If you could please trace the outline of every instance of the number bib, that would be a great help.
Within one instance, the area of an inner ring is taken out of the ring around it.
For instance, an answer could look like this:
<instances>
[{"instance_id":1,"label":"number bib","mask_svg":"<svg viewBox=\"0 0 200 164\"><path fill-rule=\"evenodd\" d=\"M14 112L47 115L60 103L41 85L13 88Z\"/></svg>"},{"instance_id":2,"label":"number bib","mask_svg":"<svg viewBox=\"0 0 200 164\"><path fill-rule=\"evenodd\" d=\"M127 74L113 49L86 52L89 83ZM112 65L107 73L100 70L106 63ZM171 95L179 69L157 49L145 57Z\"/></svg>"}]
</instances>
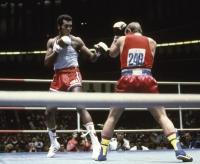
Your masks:
<instances>
[{"instance_id":1,"label":"number bib","mask_svg":"<svg viewBox=\"0 0 200 164\"><path fill-rule=\"evenodd\" d=\"M131 48L133 49L129 49L128 53L127 62L127 66L134 67L132 66L136 67L134 66L140 66L144 65L145 57L146 50L145 49L135 48Z\"/></svg>"}]
</instances>

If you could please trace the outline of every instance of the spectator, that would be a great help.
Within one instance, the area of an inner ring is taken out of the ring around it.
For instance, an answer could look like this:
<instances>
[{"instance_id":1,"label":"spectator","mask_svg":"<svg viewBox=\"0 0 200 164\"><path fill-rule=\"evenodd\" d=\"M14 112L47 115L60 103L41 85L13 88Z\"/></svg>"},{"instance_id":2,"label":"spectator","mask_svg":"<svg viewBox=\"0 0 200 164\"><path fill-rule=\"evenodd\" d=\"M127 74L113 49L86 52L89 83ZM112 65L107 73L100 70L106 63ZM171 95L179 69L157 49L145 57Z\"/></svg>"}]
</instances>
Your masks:
<instances>
[{"instance_id":1,"label":"spectator","mask_svg":"<svg viewBox=\"0 0 200 164\"><path fill-rule=\"evenodd\" d=\"M74 133L73 132L72 137L67 143L66 150L69 151L79 151L78 144L78 136L79 138L78 133Z\"/></svg>"},{"instance_id":2,"label":"spectator","mask_svg":"<svg viewBox=\"0 0 200 164\"><path fill-rule=\"evenodd\" d=\"M34 136L31 141L28 143L29 151L30 152L37 152L36 145L35 147L36 138Z\"/></svg>"},{"instance_id":3,"label":"spectator","mask_svg":"<svg viewBox=\"0 0 200 164\"><path fill-rule=\"evenodd\" d=\"M91 149L91 145L92 147L91 141L86 137L88 136L85 136L81 137L79 144L79 150L82 151L90 151Z\"/></svg>"},{"instance_id":4,"label":"spectator","mask_svg":"<svg viewBox=\"0 0 200 164\"><path fill-rule=\"evenodd\" d=\"M109 145L109 150L121 150L125 151L123 150L128 150L130 149L130 145L129 140L125 138L125 133L121 132L117 132L119 133L116 133L116 138L111 138L111 141Z\"/></svg>"},{"instance_id":5,"label":"spectator","mask_svg":"<svg viewBox=\"0 0 200 164\"><path fill-rule=\"evenodd\" d=\"M35 143L34 142L36 149L37 152L41 152L43 149L43 145L44 147L43 141L38 137L37 136Z\"/></svg>"},{"instance_id":6,"label":"spectator","mask_svg":"<svg viewBox=\"0 0 200 164\"><path fill-rule=\"evenodd\" d=\"M191 136L193 135L189 132L186 132L183 136L182 141L183 147L186 148L194 149L195 148L200 148L200 141L198 137L198 135L194 136Z\"/></svg>"},{"instance_id":7,"label":"spectator","mask_svg":"<svg viewBox=\"0 0 200 164\"><path fill-rule=\"evenodd\" d=\"M131 146L130 151L143 150L149 150L149 148L145 146L145 144L142 140L141 138L138 138L134 146L133 144L132 147Z\"/></svg>"}]
</instances>

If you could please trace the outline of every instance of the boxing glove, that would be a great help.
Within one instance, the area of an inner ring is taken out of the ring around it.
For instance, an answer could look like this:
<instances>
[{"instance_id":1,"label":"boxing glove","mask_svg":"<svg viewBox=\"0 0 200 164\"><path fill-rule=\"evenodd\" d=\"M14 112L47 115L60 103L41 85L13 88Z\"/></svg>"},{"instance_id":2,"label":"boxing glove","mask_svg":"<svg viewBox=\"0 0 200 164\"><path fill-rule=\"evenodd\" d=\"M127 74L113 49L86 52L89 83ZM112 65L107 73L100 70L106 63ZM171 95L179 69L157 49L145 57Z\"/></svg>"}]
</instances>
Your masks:
<instances>
[{"instance_id":1,"label":"boxing glove","mask_svg":"<svg viewBox=\"0 0 200 164\"><path fill-rule=\"evenodd\" d=\"M62 36L61 39L66 45L71 45L71 38L68 36Z\"/></svg>"},{"instance_id":2,"label":"boxing glove","mask_svg":"<svg viewBox=\"0 0 200 164\"><path fill-rule=\"evenodd\" d=\"M114 35L119 36L123 36L124 35L124 31L126 27L126 23L122 21L121 21L114 23L113 27L113 31Z\"/></svg>"},{"instance_id":3,"label":"boxing glove","mask_svg":"<svg viewBox=\"0 0 200 164\"><path fill-rule=\"evenodd\" d=\"M59 40L58 38L57 44L64 48L65 47L71 45L71 38L68 36L62 36Z\"/></svg>"},{"instance_id":4,"label":"boxing glove","mask_svg":"<svg viewBox=\"0 0 200 164\"><path fill-rule=\"evenodd\" d=\"M104 42L100 42L96 44L95 43L94 47L97 51L101 51L106 52L110 49L108 47Z\"/></svg>"},{"instance_id":5,"label":"boxing glove","mask_svg":"<svg viewBox=\"0 0 200 164\"><path fill-rule=\"evenodd\" d=\"M58 54L62 49L62 47L56 43L58 42L56 41L55 40L53 47L53 51L57 52Z\"/></svg>"}]
</instances>

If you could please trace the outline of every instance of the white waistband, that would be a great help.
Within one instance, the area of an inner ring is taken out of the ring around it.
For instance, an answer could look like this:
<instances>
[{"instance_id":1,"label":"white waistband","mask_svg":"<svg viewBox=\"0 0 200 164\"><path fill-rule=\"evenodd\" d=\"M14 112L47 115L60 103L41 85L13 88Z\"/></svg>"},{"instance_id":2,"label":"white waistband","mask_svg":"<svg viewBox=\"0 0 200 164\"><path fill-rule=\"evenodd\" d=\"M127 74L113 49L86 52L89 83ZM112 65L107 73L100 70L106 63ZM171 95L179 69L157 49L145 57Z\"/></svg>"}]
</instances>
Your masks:
<instances>
[{"instance_id":1,"label":"white waistband","mask_svg":"<svg viewBox=\"0 0 200 164\"><path fill-rule=\"evenodd\" d=\"M122 69L121 72L122 75L151 75L151 69L145 68L136 68L134 69Z\"/></svg>"}]
</instances>

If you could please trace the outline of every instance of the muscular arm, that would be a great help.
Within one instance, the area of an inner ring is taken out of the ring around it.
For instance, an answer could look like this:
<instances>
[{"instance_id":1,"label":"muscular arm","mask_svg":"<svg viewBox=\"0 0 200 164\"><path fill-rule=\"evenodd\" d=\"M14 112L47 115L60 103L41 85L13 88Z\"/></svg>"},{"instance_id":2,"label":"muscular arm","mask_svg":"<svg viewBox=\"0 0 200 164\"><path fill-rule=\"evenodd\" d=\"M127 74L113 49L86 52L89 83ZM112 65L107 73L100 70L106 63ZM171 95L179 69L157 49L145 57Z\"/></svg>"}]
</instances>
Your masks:
<instances>
[{"instance_id":1,"label":"muscular arm","mask_svg":"<svg viewBox=\"0 0 200 164\"><path fill-rule=\"evenodd\" d=\"M151 52L153 56L154 57L156 49L157 44L156 41L151 38L148 38L149 42L149 47L150 45Z\"/></svg>"},{"instance_id":2,"label":"muscular arm","mask_svg":"<svg viewBox=\"0 0 200 164\"><path fill-rule=\"evenodd\" d=\"M81 38L77 37L72 37L73 39L73 47L83 55L91 60L92 62L96 61L97 57L95 53L92 53L88 47L87 48L84 42L83 42Z\"/></svg>"},{"instance_id":3,"label":"muscular arm","mask_svg":"<svg viewBox=\"0 0 200 164\"><path fill-rule=\"evenodd\" d=\"M44 65L48 67L51 67L54 63L58 54L57 52L53 51L53 45L55 40L56 39L52 38L48 40L47 45L47 49L44 61Z\"/></svg>"},{"instance_id":4,"label":"muscular arm","mask_svg":"<svg viewBox=\"0 0 200 164\"><path fill-rule=\"evenodd\" d=\"M122 36L117 39L116 40L114 39L110 47L109 51L109 55L112 57L116 57L121 53L123 49L124 41L125 37L123 36Z\"/></svg>"},{"instance_id":5,"label":"muscular arm","mask_svg":"<svg viewBox=\"0 0 200 164\"><path fill-rule=\"evenodd\" d=\"M89 50L91 49L89 49L84 45L80 50L80 52L88 57L90 61L91 60L93 62L95 62L97 58L97 57L96 53L93 53Z\"/></svg>"}]
</instances>

